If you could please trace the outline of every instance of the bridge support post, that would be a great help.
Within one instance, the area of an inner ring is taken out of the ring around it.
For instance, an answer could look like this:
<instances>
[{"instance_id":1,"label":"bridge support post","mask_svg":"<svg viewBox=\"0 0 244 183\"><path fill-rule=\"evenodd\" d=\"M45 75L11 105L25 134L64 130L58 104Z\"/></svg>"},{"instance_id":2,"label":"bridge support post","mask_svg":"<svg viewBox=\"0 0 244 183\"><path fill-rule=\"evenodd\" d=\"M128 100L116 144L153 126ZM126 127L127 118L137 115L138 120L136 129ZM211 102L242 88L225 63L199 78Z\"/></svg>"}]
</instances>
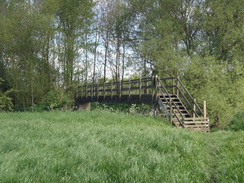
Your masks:
<instances>
[{"instance_id":1,"label":"bridge support post","mask_svg":"<svg viewBox=\"0 0 244 183\"><path fill-rule=\"evenodd\" d=\"M85 102L87 103L78 103L77 105L77 109L80 110L86 111L90 111L91 107L91 103L89 102Z\"/></svg>"}]
</instances>

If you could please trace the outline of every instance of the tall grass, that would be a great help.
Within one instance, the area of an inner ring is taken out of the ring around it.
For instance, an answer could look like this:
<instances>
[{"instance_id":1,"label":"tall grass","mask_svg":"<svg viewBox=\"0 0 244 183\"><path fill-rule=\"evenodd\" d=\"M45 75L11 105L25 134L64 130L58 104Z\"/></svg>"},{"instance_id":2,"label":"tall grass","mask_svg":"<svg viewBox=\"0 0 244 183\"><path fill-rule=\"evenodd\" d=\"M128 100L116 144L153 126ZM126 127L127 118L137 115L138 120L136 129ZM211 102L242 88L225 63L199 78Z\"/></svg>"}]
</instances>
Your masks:
<instances>
[{"instance_id":1,"label":"tall grass","mask_svg":"<svg viewBox=\"0 0 244 183\"><path fill-rule=\"evenodd\" d=\"M90 112L59 112L27 113L0 113L0 182L113 182L219 182L217 181L235 182L242 181L243 177L241 173L244 165L243 154L243 143L242 132L235 133L231 132L226 133L220 132L213 134L207 134L180 129L176 129L156 118L139 115L117 114L101 111L94 111Z\"/></svg>"}]
</instances>

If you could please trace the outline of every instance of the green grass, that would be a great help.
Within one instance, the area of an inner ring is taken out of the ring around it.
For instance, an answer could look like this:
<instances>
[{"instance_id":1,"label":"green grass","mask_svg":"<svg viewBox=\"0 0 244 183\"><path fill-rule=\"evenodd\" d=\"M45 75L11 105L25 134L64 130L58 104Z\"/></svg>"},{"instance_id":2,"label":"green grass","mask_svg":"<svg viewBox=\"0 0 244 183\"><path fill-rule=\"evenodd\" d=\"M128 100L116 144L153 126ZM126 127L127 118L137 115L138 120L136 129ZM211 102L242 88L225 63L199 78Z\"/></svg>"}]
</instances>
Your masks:
<instances>
[{"instance_id":1,"label":"green grass","mask_svg":"<svg viewBox=\"0 0 244 183\"><path fill-rule=\"evenodd\" d=\"M0 113L0 183L15 182L109 182L180 182L184 183L193 182L243 182L244 160L243 148L244 146L243 131L235 132L227 132L221 131L209 134L173 128L161 119L139 115L118 114L101 111L94 111L90 112L54 112L32 113Z\"/></svg>"}]
</instances>

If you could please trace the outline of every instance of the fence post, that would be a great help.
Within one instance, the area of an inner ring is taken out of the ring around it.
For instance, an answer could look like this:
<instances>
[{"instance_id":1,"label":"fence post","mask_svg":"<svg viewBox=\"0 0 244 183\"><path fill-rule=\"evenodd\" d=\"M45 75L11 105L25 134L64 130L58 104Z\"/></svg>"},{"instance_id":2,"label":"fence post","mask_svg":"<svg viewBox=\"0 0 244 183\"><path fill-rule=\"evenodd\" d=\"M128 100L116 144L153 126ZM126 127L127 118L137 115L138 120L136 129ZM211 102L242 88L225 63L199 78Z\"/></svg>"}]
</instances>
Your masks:
<instances>
[{"instance_id":1,"label":"fence post","mask_svg":"<svg viewBox=\"0 0 244 183\"><path fill-rule=\"evenodd\" d=\"M103 84L103 96L105 102L105 81Z\"/></svg>"},{"instance_id":2,"label":"fence post","mask_svg":"<svg viewBox=\"0 0 244 183\"><path fill-rule=\"evenodd\" d=\"M157 84L158 86L157 80L157 76L158 75L154 76L154 87L153 85L154 89L154 94L153 99L155 104L157 101L156 102L157 98Z\"/></svg>"},{"instance_id":3,"label":"fence post","mask_svg":"<svg viewBox=\"0 0 244 183\"><path fill-rule=\"evenodd\" d=\"M130 101L131 91L131 81L130 79L128 83L129 87L128 85L129 91L128 95L129 93L129 99Z\"/></svg>"},{"instance_id":4,"label":"fence post","mask_svg":"<svg viewBox=\"0 0 244 183\"><path fill-rule=\"evenodd\" d=\"M121 97L122 93L121 89L122 91L122 81L120 79L119 84L119 102L121 102Z\"/></svg>"},{"instance_id":5,"label":"fence post","mask_svg":"<svg viewBox=\"0 0 244 183\"><path fill-rule=\"evenodd\" d=\"M179 77L177 75L176 82L176 86L177 92L176 90L176 94L179 98Z\"/></svg>"},{"instance_id":6,"label":"fence post","mask_svg":"<svg viewBox=\"0 0 244 183\"><path fill-rule=\"evenodd\" d=\"M204 101L204 118L208 117L207 116L206 101Z\"/></svg>"}]
</instances>

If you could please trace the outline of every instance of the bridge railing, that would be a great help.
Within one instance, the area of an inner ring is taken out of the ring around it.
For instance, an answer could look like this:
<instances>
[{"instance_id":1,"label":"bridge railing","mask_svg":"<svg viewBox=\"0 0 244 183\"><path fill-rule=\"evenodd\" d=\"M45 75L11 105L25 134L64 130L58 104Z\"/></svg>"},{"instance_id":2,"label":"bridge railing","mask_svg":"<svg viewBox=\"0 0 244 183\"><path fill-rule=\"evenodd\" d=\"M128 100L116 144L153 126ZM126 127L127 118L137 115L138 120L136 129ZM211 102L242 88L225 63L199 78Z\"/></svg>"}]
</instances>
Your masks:
<instances>
[{"instance_id":1,"label":"bridge railing","mask_svg":"<svg viewBox=\"0 0 244 183\"><path fill-rule=\"evenodd\" d=\"M154 78L148 77L146 78L142 78L130 80L121 81L117 82L112 82L100 84L89 84L81 85L77 87L76 96L78 97L82 97L107 96L120 95L118 96L125 95L131 95L135 94L138 95L147 94L151 94L153 91L154 87Z\"/></svg>"}]
</instances>

